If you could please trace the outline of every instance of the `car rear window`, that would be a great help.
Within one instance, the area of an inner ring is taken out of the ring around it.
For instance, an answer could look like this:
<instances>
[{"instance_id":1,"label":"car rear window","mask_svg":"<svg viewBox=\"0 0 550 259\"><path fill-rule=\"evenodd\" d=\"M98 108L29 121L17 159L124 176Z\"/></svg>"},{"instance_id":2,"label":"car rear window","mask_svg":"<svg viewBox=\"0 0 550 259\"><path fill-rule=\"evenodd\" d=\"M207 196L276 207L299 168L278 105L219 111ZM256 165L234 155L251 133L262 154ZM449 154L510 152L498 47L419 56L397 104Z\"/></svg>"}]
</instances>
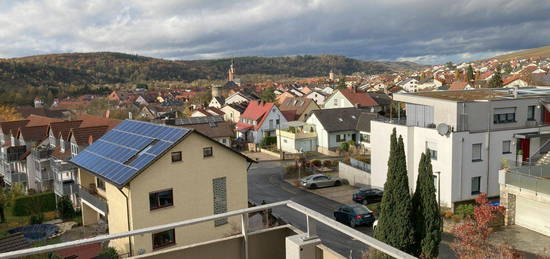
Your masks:
<instances>
[{"instance_id":1,"label":"car rear window","mask_svg":"<svg viewBox=\"0 0 550 259\"><path fill-rule=\"evenodd\" d=\"M359 207L354 207L353 209L356 214L366 214L371 212L367 209L368 208L361 206L357 206Z\"/></svg>"}]
</instances>

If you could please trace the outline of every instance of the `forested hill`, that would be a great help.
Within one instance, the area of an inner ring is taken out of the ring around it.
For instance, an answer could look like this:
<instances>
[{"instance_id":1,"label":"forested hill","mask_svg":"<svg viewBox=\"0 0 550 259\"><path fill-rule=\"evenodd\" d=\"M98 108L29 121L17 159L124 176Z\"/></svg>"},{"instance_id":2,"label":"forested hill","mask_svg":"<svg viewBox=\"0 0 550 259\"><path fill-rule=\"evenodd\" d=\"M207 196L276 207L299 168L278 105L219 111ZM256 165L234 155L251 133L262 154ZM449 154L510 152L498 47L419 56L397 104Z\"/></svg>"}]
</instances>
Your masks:
<instances>
[{"instance_id":1,"label":"forested hill","mask_svg":"<svg viewBox=\"0 0 550 259\"><path fill-rule=\"evenodd\" d=\"M25 85L48 86L71 84L81 85L88 84L147 81L152 80L169 81L180 80L189 82L198 79L222 79L226 77L226 72L231 61L230 59L201 60L187 61L174 61L120 53L104 52L96 53L73 53L44 55L10 59L0 59L0 87ZM285 75L292 77L326 76L331 69L340 74L351 74L355 72L363 72L368 74L387 73L415 70L422 68L420 65L410 62L363 61L335 55L315 56L271 57L239 57L234 59L237 74L252 74Z\"/></svg>"}]
</instances>

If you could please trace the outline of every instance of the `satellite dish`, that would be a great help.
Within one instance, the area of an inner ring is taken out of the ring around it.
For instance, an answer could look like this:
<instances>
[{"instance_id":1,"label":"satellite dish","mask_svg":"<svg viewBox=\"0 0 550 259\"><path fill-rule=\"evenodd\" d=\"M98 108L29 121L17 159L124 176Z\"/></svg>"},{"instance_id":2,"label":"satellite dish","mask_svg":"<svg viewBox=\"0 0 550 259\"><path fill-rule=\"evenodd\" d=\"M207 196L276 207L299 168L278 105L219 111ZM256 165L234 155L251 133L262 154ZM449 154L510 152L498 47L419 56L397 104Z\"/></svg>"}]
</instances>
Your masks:
<instances>
[{"instance_id":1,"label":"satellite dish","mask_svg":"<svg viewBox=\"0 0 550 259\"><path fill-rule=\"evenodd\" d=\"M448 125L444 123L441 123L437 125L437 130L439 134L443 136L448 134L450 130L450 129L449 125Z\"/></svg>"}]
</instances>

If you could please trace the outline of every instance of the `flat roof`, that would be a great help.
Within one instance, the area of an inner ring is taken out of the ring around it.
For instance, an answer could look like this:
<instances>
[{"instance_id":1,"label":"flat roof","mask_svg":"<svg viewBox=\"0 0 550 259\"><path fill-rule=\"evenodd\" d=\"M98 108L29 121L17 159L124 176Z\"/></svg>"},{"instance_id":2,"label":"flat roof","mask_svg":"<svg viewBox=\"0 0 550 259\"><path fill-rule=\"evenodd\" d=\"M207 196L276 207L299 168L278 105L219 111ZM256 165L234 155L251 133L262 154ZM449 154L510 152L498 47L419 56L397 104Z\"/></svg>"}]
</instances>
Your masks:
<instances>
[{"instance_id":1,"label":"flat roof","mask_svg":"<svg viewBox=\"0 0 550 259\"><path fill-rule=\"evenodd\" d=\"M514 88L488 88L468 90L444 91L434 91L398 94L400 95L419 96L440 99L459 102L474 101L488 101L507 100L518 99L541 98L550 98L550 87L531 87L527 88L518 88L517 93L517 98L514 98Z\"/></svg>"}]
</instances>

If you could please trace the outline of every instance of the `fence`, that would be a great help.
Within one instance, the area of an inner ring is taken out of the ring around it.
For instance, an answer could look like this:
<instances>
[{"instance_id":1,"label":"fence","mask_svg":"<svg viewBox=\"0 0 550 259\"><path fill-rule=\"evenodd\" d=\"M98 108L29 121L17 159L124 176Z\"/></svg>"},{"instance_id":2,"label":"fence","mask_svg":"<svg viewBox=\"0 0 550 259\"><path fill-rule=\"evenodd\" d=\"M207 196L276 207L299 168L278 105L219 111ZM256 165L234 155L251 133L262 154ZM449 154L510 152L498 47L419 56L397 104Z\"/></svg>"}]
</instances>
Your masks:
<instances>
[{"instance_id":1,"label":"fence","mask_svg":"<svg viewBox=\"0 0 550 259\"><path fill-rule=\"evenodd\" d=\"M348 181L350 185L355 185L353 186L362 185L370 186L371 184L371 176L370 171L366 171L347 164L340 161L339 166L339 177Z\"/></svg>"}]
</instances>

